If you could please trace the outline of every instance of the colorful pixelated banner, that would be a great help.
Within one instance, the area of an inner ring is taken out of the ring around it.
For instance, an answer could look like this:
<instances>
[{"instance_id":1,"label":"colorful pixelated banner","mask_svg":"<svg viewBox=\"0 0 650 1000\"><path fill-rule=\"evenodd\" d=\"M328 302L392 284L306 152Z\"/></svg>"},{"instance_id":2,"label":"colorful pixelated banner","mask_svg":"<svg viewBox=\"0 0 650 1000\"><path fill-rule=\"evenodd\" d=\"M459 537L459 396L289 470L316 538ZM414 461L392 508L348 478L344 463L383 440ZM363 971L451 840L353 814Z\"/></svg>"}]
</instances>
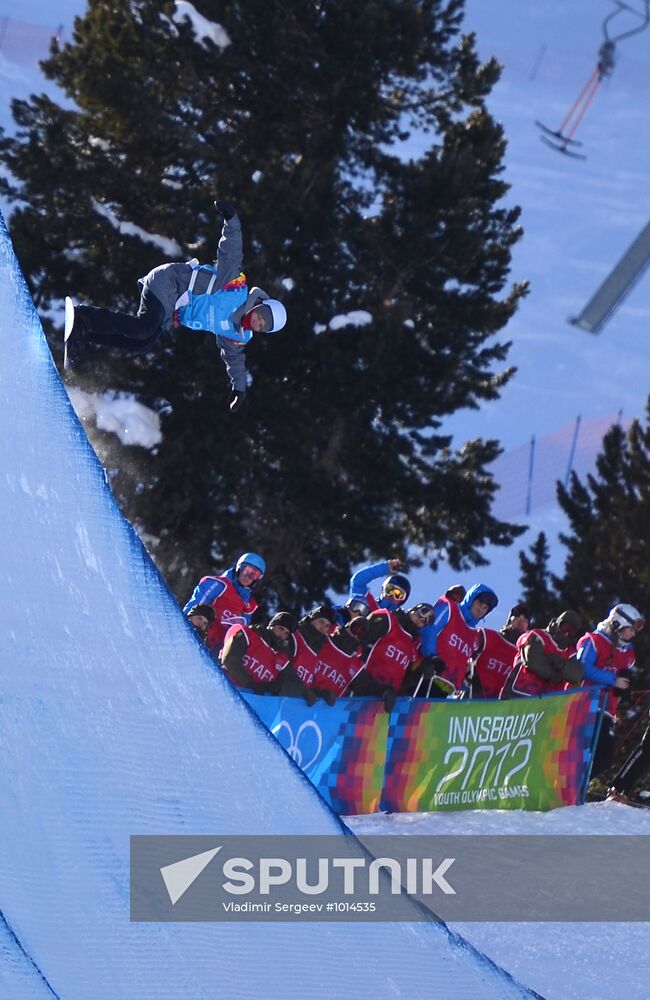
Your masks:
<instances>
[{"instance_id":1,"label":"colorful pixelated banner","mask_svg":"<svg viewBox=\"0 0 650 1000\"><path fill-rule=\"evenodd\" d=\"M386 757L388 718L382 702L375 699L359 698L342 699L330 707L320 700L310 709L302 699L254 695L241 691L246 701L303 770L334 811L340 815L347 815L378 812L382 790Z\"/></svg>"},{"instance_id":2,"label":"colorful pixelated banner","mask_svg":"<svg viewBox=\"0 0 650 1000\"><path fill-rule=\"evenodd\" d=\"M389 718L379 700L363 698L340 699L332 708L320 701L310 709L303 700L242 693L253 710L303 770L334 811L342 815L387 811L404 812L487 808L543 810L580 803L598 714L598 688L588 688L566 694L509 701L438 701L399 699Z\"/></svg>"},{"instance_id":3,"label":"colorful pixelated banner","mask_svg":"<svg viewBox=\"0 0 650 1000\"><path fill-rule=\"evenodd\" d=\"M399 699L390 721L382 809L403 812L486 808L544 810L580 803L599 709L599 689L586 688L567 694L503 701L418 701Z\"/></svg>"}]
</instances>

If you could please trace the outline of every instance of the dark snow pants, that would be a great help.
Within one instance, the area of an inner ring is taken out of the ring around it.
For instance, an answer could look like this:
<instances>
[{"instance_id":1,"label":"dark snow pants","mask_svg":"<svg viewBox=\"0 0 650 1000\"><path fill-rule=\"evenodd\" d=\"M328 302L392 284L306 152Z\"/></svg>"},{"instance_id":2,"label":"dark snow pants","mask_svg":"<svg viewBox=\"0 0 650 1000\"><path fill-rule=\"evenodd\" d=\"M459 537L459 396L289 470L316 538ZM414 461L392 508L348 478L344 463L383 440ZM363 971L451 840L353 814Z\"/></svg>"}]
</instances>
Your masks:
<instances>
[{"instance_id":1,"label":"dark snow pants","mask_svg":"<svg viewBox=\"0 0 650 1000\"><path fill-rule=\"evenodd\" d=\"M135 316L100 307L88 306L78 306L75 310L75 328L78 323L80 335L91 342L133 353L144 354L151 349L161 334L165 313L162 303L150 290L145 289L142 295L137 315Z\"/></svg>"}]
</instances>

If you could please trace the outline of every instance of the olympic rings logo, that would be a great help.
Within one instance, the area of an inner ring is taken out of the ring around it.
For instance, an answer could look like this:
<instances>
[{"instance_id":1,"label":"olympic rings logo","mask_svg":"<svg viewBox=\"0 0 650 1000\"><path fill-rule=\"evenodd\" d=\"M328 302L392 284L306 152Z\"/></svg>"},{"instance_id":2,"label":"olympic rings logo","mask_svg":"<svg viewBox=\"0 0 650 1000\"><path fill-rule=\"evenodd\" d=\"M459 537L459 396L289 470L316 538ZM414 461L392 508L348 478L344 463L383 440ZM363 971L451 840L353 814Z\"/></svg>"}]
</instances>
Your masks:
<instances>
[{"instance_id":1,"label":"olympic rings logo","mask_svg":"<svg viewBox=\"0 0 650 1000\"><path fill-rule=\"evenodd\" d=\"M286 720L282 720L278 725L271 730L273 734L298 765L305 771L314 764L320 755L323 744L322 734L318 725L312 720L305 720L299 727L295 736L290 725ZM280 737L280 733L285 729L289 742L288 747ZM306 735L309 730L313 731L313 736ZM311 751L311 755L307 761L305 759Z\"/></svg>"}]
</instances>

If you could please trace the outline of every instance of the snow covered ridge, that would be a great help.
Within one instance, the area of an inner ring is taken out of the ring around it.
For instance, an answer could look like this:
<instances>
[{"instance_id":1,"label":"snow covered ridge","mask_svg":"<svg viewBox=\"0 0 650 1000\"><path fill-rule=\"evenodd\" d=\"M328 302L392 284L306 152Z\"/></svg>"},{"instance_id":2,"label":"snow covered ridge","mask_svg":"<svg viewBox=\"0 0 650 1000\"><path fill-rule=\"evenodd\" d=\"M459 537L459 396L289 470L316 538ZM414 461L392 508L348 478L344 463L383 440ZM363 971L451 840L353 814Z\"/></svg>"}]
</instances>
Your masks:
<instances>
[{"instance_id":1,"label":"snow covered ridge","mask_svg":"<svg viewBox=\"0 0 650 1000\"><path fill-rule=\"evenodd\" d=\"M220 24L210 21L200 14L188 0L175 0L175 10L171 17L172 22L178 24L189 21L194 34L198 41L204 44L206 39L222 50L232 43L225 29Z\"/></svg>"},{"instance_id":2,"label":"snow covered ridge","mask_svg":"<svg viewBox=\"0 0 650 1000\"><path fill-rule=\"evenodd\" d=\"M336 330L351 326L358 327L368 325L373 322L373 318L371 314L364 310L353 310L345 314L339 314L333 317L327 325L319 324L314 324L313 331L316 335L325 332L328 328L331 330Z\"/></svg>"},{"instance_id":3,"label":"snow covered ridge","mask_svg":"<svg viewBox=\"0 0 650 1000\"><path fill-rule=\"evenodd\" d=\"M168 259L177 259L183 257L183 251L180 245L174 240L159 234L153 234L149 233L133 223L121 221L109 207L92 198L93 208L102 216L119 232L125 235L135 236L158 247Z\"/></svg>"}]
</instances>

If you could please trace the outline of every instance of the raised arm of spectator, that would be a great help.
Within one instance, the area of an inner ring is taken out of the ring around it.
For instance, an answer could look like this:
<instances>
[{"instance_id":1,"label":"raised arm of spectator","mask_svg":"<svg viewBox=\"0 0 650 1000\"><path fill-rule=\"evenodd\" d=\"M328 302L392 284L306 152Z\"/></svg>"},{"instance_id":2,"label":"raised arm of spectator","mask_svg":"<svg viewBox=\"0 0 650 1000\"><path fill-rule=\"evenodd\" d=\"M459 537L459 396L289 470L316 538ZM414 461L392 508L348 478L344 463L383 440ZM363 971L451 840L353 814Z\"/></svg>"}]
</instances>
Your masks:
<instances>
[{"instance_id":1,"label":"raised arm of spectator","mask_svg":"<svg viewBox=\"0 0 650 1000\"><path fill-rule=\"evenodd\" d=\"M387 560L364 567L354 573L350 579L349 588L349 594L351 598L364 599L369 589L370 583L377 579L387 577L392 571L391 566L392 560Z\"/></svg>"}]
</instances>

